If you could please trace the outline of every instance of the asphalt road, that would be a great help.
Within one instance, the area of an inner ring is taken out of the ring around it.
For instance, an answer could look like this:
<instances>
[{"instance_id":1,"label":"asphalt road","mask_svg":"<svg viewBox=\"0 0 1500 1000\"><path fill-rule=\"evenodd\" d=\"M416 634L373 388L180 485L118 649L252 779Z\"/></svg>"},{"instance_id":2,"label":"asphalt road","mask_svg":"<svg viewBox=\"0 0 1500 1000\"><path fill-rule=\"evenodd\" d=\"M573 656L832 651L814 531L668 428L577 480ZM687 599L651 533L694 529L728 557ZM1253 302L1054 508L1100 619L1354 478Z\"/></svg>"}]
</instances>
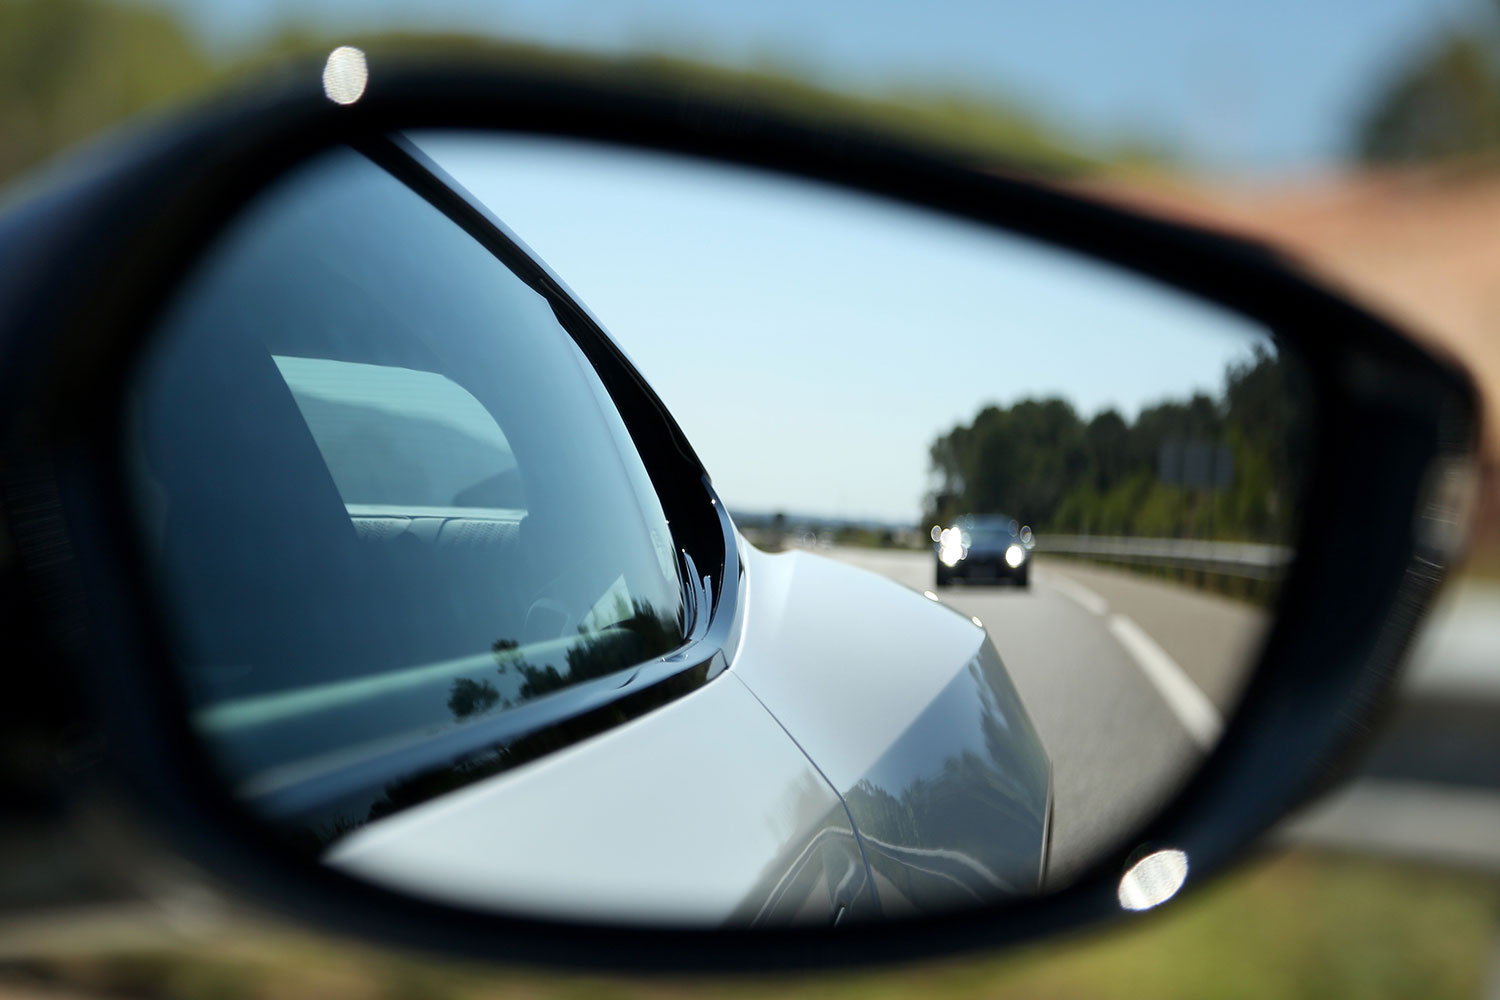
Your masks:
<instances>
[{"instance_id":1,"label":"asphalt road","mask_svg":"<svg viewBox=\"0 0 1500 1000\"><path fill-rule=\"evenodd\" d=\"M1049 882L1062 883L1147 818L1169 797L1213 744L1252 664L1266 615L1250 605L1119 570L1042 557L1034 567L1029 590L1003 585L957 585L934 590L933 556L925 552L833 548L819 553L875 571L915 590L936 592L942 601L983 622L1002 657L1052 759L1054 770L1054 832Z\"/></svg>"}]
</instances>

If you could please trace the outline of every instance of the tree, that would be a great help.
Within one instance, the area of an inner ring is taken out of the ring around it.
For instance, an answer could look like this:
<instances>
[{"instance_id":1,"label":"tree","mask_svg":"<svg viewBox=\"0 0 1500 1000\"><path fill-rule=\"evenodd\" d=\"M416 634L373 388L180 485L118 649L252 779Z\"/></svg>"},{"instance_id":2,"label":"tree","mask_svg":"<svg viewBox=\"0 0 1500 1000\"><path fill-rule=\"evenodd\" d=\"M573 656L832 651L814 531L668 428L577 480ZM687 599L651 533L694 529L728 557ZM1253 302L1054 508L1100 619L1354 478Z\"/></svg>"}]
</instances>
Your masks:
<instances>
[{"instance_id":1,"label":"tree","mask_svg":"<svg viewBox=\"0 0 1500 1000\"><path fill-rule=\"evenodd\" d=\"M1500 149L1500 35L1488 20L1452 31L1422 49L1386 83L1356 128L1356 152L1363 161L1379 163L1424 161L1488 153Z\"/></svg>"},{"instance_id":2,"label":"tree","mask_svg":"<svg viewBox=\"0 0 1500 1000\"><path fill-rule=\"evenodd\" d=\"M1008 407L986 405L968 425L960 425L933 441L928 451L935 485L927 500L928 523L947 524L960 513L1009 514L1042 530L1155 536L1228 537L1286 540L1292 530L1293 498L1303 478L1310 434L1307 387L1300 381L1296 364L1261 348L1247 359L1227 367L1221 395L1198 393L1186 399L1167 399L1142 409L1133 422L1108 409L1085 421L1062 399L1023 399ZM1159 478L1164 446L1183 443L1205 444L1230 450L1234 476L1226 491Z\"/></svg>"},{"instance_id":3,"label":"tree","mask_svg":"<svg viewBox=\"0 0 1500 1000\"><path fill-rule=\"evenodd\" d=\"M171 14L133 4L106 3L101 0L9 0L0 3L0 166L0 178L6 178L122 119L203 89L215 74L206 54Z\"/></svg>"}]
</instances>

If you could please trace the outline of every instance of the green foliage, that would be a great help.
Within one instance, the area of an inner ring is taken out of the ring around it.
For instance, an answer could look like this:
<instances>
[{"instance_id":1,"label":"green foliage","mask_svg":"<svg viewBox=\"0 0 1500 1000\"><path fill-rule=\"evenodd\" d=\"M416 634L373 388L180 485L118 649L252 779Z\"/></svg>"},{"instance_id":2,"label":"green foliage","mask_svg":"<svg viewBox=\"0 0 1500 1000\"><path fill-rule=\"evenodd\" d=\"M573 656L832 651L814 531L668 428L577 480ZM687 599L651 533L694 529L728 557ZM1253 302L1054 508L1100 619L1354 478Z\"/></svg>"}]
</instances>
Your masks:
<instances>
[{"instance_id":1,"label":"green foliage","mask_svg":"<svg viewBox=\"0 0 1500 1000\"><path fill-rule=\"evenodd\" d=\"M514 673L523 679L516 703L527 701L566 687L622 671L673 649L682 642L684 625L680 617L657 610L646 602L638 600L631 603L630 614L604 630L591 632L579 627L579 638L567 648L564 657L567 672L559 671L555 664L534 665L519 657L519 644L512 640L498 640L492 647L498 663L498 672L503 675ZM508 698L502 707L513 707Z\"/></svg>"},{"instance_id":2,"label":"green foliage","mask_svg":"<svg viewBox=\"0 0 1500 1000\"><path fill-rule=\"evenodd\" d=\"M845 526L834 531L833 544L843 547L877 548L884 549L905 547L894 531L887 529L877 529L853 526Z\"/></svg>"},{"instance_id":3,"label":"green foliage","mask_svg":"<svg viewBox=\"0 0 1500 1000\"><path fill-rule=\"evenodd\" d=\"M1309 434L1304 393L1291 363L1262 349L1251 360L1229 367L1221 397L1199 395L1143 408L1133 423L1109 409L1086 421L1063 399L1025 399L1009 407L986 406L969 425L959 425L932 443L929 458L940 485L930 498L925 523L947 523L959 513L1006 513L1041 530L1082 534L1286 540L1290 530L1289 506L1299 484ZM1160 481L1157 465L1164 445L1184 440L1225 446L1233 457L1233 480L1228 490L1193 489Z\"/></svg>"},{"instance_id":4,"label":"green foliage","mask_svg":"<svg viewBox=\"0 0 1500 1000\"><path fill-rule=\"evenodd\" d=\"M1355 141L1358 157L1369 162L1410 162L1489 154L1500 150L1500 26L1489 9L1470 23L1453 29L1422 47L1390 77L1358 124Z\"/></svg>"},{"instance_id":5,"label":"green foliage","mask_svg":"<svg viewBox=\"0 0 1500 1000\"><path fill-rule=\"evenodd\" d=\"M458 678L452 684L447 704L454 717L460 719L486 712L499 700L499 692L487 681L477 681L467 678Z\"/></svg>"},{"instance_id":6,"label":"green foliage","mask_svg":"<svg viewBox=\"0 0 1500 1000\"><path fill-rule=\"evenodd\" d=\"M1123 919L1104 931L1071 934L995 955L981 951L936 961L814 973L748 977L643 978L467 964L352 943L297 927L277 928L241 922L198 930L192 937L139 917L131 944L112 939L98 920L82 925L59 924L57 945L0 969L0 990L18 995L138 997L165 1000L218 1000L223 997L287 1000L388 1000L405 996L447 1000L559 1000L577 997L676 1000L706 996L743 1000L772 996L789 1000L889 1000L917 996L948 1000L1153 997L1163 1000L1249 1000L1253 998L1471 998L1483 994L1494 945L1500 884L1493 876L1368 858L1295 851L1265 859L1149 914Z\"/></svg>"},{"instance_id":7,"label":"green foliage","mask_svg":"<svg viewBox=\"0 0 1500 1000\"><path fill-rule=\"evenodd\" d=\"M275 38L229 56L212 56L169 11L120 0L0 0L0 182L101 130L146 110L207 95L276 66L300 60L311 68L337 43L364 47L377 71L383 60L418 57L614 75L625 74L735 101L750 99L835 128L872 128L943 147L961 157L1050 175L1085 170L1110 162L1159 162L1164 156L1147 142L1125 138L1117 145L1092 147L1031 112L995 98L901 85L879 92L846 93L818 84L796 68L769 60L748 68L717 65L683 55L660 53L604 57L484 36L400 31L340 33L336 38L311 27L289 28Z\"/></svg>"},{"instance_id":8,"label":"green foliage","mask_svg":"<svg viewBox=\"0 0 1500 1000\"><path fill-rule=\"evenodd\" d=\"M669 52L635 53L609 57L491 37L402 31L357 33L334 40L303 32L287 32L256 52L248 53L232 70L239 75L292 59L319 59L335 44L354 44L369 53L374 66L383 58L431 58L616 76L659 82L697 94L735 101L749 99L834 129L872 128L947 148L960 157L999 161L1013 167L1046 174L1072 173L1126 157L1133 163L1158 161L1161 157L1140 142L1095 150L1036 115L998 99L926 88L896 87L880 92L846 92L823 86L793 67L769 61L750 67L731 67Z\"/></svg>"},{"instance_id":9,"label":"green foliage","mask_svg":"<svg viewBox=\"0 0 1500 1000\"><path fill-rule=\"evenodd\" d=\"M197 43L169 13L144 7L91 0L3 0L0 4L0 180L13 175L54 153L130 116L152 109L205 87L215 71Z\"/></svg>"}]
</instances>

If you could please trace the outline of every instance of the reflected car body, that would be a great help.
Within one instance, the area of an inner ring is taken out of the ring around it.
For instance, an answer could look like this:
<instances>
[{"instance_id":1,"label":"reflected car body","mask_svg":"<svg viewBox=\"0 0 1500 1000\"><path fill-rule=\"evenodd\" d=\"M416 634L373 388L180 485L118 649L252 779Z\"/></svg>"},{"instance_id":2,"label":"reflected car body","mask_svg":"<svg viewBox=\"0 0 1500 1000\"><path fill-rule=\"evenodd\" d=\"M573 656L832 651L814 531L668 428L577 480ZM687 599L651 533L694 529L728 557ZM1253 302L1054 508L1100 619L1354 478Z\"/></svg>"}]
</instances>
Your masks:
<instances>
[{"instance_id":1,"label":"reflected car body","mask_svg":"<svg viewBox=\"0 0 1500 1000\"><path fill-rule=\"evenodd\" d=\"M644 717L534 763L369 824L337 843L327 856L336 867L405 891L493 908L493 886L506 886L506 904L534 912L681 923L817 924L885 915L938 912L1039 889L1047 862L1052 806L1050 761L986 631L959 613L868 572L802 551L766 554L739 539L745 586L740 639L728 671L701 688Z\"/></svg>"},{"instance_id":2,"label":"reflected car body","mask_svg":"<svg viewBox=\"0 0 1500 1000\"><path fill-rule=\"evenodd\" d=\"M945 586L957 579L968 581L984 579L1009 581L1020 587L1028 586L1034 545L1029 527L1021 525L1018 520L1003 514L970 515L958 516L951 527L942 530L935 544L935 578L938 586Z\"/></svg>"}]
</instances>

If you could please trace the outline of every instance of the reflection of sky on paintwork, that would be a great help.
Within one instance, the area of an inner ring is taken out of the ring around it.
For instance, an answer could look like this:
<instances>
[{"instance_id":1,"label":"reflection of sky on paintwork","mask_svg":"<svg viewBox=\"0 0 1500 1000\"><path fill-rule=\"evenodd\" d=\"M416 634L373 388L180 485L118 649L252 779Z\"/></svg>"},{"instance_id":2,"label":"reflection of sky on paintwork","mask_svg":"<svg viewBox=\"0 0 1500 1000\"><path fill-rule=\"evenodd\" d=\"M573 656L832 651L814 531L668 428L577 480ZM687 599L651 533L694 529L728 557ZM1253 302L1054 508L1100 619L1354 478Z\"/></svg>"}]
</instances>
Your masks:
<instances>
[{"instance_id":1,"label":"reflection of sky on paintwork","mask_svg":"<svg viewBox=\"0 0 1500 1000\"><path fill-rule=\"evenodd\" d=\"M971 225L831 189L736 169L552 141L428 136L421 145L484 202L561 276L631 355L679 420L731 507L915 520L928 482L927 446L937 436L990 402L1010 403L1027 396L1063 396L1086 416L1111 406L1131 417L1143 404L1220 388L1226 364L1247 355L1257 327L1141 280Z\"/></svg>"}]
</instances>

